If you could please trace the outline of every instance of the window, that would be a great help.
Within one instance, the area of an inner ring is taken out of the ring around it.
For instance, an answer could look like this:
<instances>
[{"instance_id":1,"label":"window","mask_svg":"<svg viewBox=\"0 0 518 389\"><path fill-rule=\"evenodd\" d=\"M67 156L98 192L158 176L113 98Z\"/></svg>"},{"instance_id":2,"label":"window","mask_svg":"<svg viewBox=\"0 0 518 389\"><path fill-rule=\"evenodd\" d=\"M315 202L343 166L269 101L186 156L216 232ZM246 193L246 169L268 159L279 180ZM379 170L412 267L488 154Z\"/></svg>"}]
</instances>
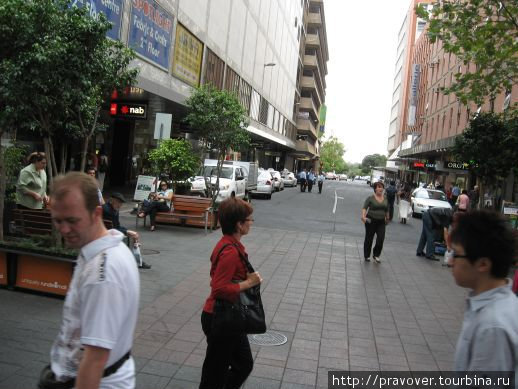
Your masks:
<instances>
[{"instance_id":1,"label":"window","mask_svg":"<svg viewBox=\"0 0 518 389\"><path fill-rule=\"evenodd\" d=\"M267 100L262 97L260 97L259 114L259 122L265 125L267 125L269 104Z\"/></svg>"},{"instance_id":2,"label":"window","mask_svg":"<svg viewBox=\"0 0 518 389\"><path fill-rule=\"evenodd\" d=\"M229 91L229 92L233 92L237 97L239 93L240 83L241 78L234 70L227 66L227 73L225 83L225 89Z\"/></svg>"},{"instance_id":3,"label":"window","mask_svg":"<svg viewBox=\"0 0 518 389\"><path fill-rule=\"evenodd\" d=\"M503 105L503 111L507 110L509 108L511 99L511 91L507 89Z\"/></svg>"},{"instance_id":4,"label":"window","mask_svg":"<svg viewBox=\"0 0 518 389\"><path fill-rule=\"evenodd\" d=\"M211 84L215 87L219 89L223 89L224 67L224 61L219 58L214 52L207 48L206 63L205 67L204 84Z\"/></svg>"},{"instance_id":5,"label":"window","mask_svg":"<svg viewBox=\"0 0 518 389\"><path fill-rule=\"evenodd\" d=\"M250 105L252 88L250 84L249 84L243 79L241 79L241 83L239 91L239 99L241 104L246 111L248 115L250 111Z\"/></svg>"},{"instance_id":6,"label":"window","mask_svg":"<svg viewBox=\"0 0 518 389\"><path fill-rule=\"evenodd\" d=\"M257 121L259 121L260 111L260 106L261 96L254 90L252 90L251 98L250 115L251 118Z\"/></svg>"},{"instance_id":7,"label":"window","mask_svg":"<svg viewBox=\"0 0 518 389\"><path fill-rule=\"evenodd\" d=\"M273 125L274 113L275 110L274 107L270 104L268 102L267 124L266 122L268 128L273 129Z\"/></svg>"}]
</instances>

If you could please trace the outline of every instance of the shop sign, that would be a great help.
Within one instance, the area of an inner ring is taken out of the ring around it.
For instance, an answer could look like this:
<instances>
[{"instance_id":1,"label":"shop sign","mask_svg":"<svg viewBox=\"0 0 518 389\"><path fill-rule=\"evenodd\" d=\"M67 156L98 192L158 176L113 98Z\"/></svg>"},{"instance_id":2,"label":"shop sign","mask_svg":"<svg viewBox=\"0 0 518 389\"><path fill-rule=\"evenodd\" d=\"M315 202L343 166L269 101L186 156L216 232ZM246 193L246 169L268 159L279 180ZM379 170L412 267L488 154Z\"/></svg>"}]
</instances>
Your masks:
<instances>
[{"instance_id":1,"label":"shop sign","mask_svg":"<svg viewBox=\"0 0 518 389\"><path fill-rule=\"evenodd\" d=\"M95 20L99 20L100 14L104 14L106 18L112 25L111 29L107 32L106 36L114 40L120 40L121 23L123 11L123 0L73 0L71 6L75 6L79 8L86 7L90 16Z\"/></svg>"},{"instance_id":2,"label":"shop sign","mask_svg":"<svg viewBox=\"0 0 518 389\"><path fill-rule=\"evenodd\" d=\"M147 119L147 104L124 103L116 102L110 104L110 115L114 117L133 119L140 119L144 120Z\"/></svg>"},{"instance_id":3,"label":"shop sign","mask_svg":"<svg viewBox=\"0 0 518 389\"><path fill-rule=\"evenodd\" d=\"M425 165L425 167L429 170L435 170L436 168L436 163L431 162L427 162Z\"/></svg>"},{"instance_id":4,"label":"shop sign","mask_svg":"<svg viewBox=\"0 0 518 389\"><path fill-rule=\"evenodd\" d=\"M5 252L1 252L3 253L0 253L0 285L7 285L7 261Z\"/></svg>"},{"instance_id":5,"label":"shop sign","mask_svg":"<svg viewBox=\"0 0 518 389\"><path fill-rule=\"evenodd\" d=\"M169 62L173 21L173 16L168 13L153 0L132 0L132 6L130 18L130 25L128 43L129 47L133 48L138 54L163 68L165 70L169 70Z\"/></svg>"},{"instance_id":6,"label":"shop sign","mask_svg":"<svg viewBox=\"0 0 518 389\"><path fill-rule=\"evenodd\" d=\"M423 162L413 162L413 167L416 168L425 168L425 163Z\"/></svg>"},{"instance_id":7,"label":"shop sign","mask_svg":"<svg viewBox=\"0 0 518 389\"><path fill-rule=\"evenodd\" d=\"M174 53L172 73L176 77L192 86L199 86L200 78L203 50L203 43L192 34L184 27L179 23L176 28L176 33Z\"/></svg>"},{"instance_id":8,"label":"shop sign","mask_svg":"<svg viewBox=\"0 0 518 389\"><path fill-rule=\"evenodd\" d=\"M460 162L448 161L450 162L445 162L445 167L449 169L458 170L468 170L470 165L466 162Z\"/></svg>"},{"instance_id":9,"label":"shop sign","mask_svg":"<svg viewBox=\"0 0 518 389\"><path fill-rule=\"evenodd\" d=\"M265 156L271 156L278 157L282 156L282 153L281 152L271 151L266 151L264 152Z\"/></svg>"}]
</instances>

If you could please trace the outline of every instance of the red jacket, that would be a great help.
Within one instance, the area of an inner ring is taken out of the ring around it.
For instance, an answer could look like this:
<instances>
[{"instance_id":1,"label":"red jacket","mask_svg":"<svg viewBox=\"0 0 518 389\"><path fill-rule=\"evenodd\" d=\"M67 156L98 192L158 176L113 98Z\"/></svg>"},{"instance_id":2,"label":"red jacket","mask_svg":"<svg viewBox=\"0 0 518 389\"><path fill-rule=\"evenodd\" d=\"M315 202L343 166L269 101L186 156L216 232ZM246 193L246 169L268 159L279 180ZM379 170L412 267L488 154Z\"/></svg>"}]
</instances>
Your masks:
<instances>
[{"instance_id":1,"label":"red jacket","mask_svg":"<svg viewBox=\"0 0 518 389\"><path fill-rule=\"evenodd\" d=\"M231 281L236 280L242 281L247 279L247 270L239 254L247 256L244 246L231 235L224 235L216 245L213 251L210 259L212 264L210 272L211 282L211 292L205 303L203 310L208 313L213 313L213 307L216 299L225 299L233 302L237 300L240 292L240 288L238 284ZM223 249L216 263L216 256L224 245L230 245Z\"/></svg>"}]
</instances>

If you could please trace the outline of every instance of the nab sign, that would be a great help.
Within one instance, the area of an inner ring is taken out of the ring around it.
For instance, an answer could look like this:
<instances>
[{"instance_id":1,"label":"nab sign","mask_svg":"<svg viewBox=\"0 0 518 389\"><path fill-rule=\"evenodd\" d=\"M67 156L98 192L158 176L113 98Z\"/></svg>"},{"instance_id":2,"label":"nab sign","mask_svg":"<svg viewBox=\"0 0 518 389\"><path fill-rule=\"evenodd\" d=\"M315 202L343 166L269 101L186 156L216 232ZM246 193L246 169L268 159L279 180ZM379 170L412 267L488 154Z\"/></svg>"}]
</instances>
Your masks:
<instances>
[{"instance_id":1,"label":"nab sign","mask_svg":"<svg viewBox=\"0 0 518 389\"><path fill-rule=\"evenodd\" d=\"M147 105L145 104L125 103L118 102L110 104L110 114L112 117L134 119L139 119L143 120L147 119Z\"/></svg>"}]
</instances>

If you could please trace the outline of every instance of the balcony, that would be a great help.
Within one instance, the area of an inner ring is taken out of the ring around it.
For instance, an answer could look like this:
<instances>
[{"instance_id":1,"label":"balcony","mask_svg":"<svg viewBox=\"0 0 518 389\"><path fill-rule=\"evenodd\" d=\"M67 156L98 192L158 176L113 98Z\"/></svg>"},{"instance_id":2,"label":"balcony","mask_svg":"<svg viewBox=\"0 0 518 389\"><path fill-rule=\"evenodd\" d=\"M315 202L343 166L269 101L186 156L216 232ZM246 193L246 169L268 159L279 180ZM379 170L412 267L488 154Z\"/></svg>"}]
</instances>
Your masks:
<instances>
[{"instance_id":1,"label":"balcony","mask_svg":"<svg viewBox=\"0 0 518 389\"><path fill-rule=\"evenodd\" d=\"M319 102L317 103L322 104L322 97L320 91L321 90L318 86L315 77L311 76L303 76L301 82L301 88L306 89L316 92Z\"/></svg>"},{"instance_id":2,"label":"balcony","mask_svg":"<svg viewBox=\"0 0 518 389\"><path fill-rule=\"evenodd\" d=\"M308 26L313 27L319 27L322 25L322 21L320 13L314 12L309 12L308 15Z\"/></svg>"},{"instance_id":3,"label":"balcony","mask_svg":"<svg viewBox=\"0 0 518 389\"><path fill-rule=\"evenodd\" d=\"M315 146L304 140L297 140L296 143L296 148L297 154L301 154L312 157L316 156L316 150Z\"/></svg>"},{"instance_id":4,"label":"balcony","mask_svg":"<svg viewBox=\"0 0 518 389\"><path fill-rule=\"evenodd\" d=\"M318 68L318 60L316 55L311 55L305 54L304 57L304 67L313 68Z\"/></svg>"},{"instance_id":5,"label":"balcony","mask_svg":"<svg viewBox=\"0 0 518 389\"><path fill-rule=\"evenodd\" d=\"M310 34L308 33L306 37L306 47L309 48L313 48L318 49L320 46L320 40L318 35L316 34Z\"/></svg>"},{"instance_id":6,"label":"balcony","mask_svg":"<svg viewBox=\"0 0 518 389\"><path fill-rule=\"evenodd\" d=\"M298 117L296 122L297 128L297 133L299 133L303 135L308 135L312 137L315 141L318 137L317 130L311 118L307 119L302 117Z\"/></svg>"},{"instance_id":7,"label":"balcony","mask_svg":"<svg viewBox=\"0 0 518 389\"><path fill-rule=\"evenodd\" d=\"M313 117L318 118L319 116L319 111L315 105L313 99L310 97L302 97L300 100L300 104L299 111L313 112Z\"/></svg>"}]
</instances>

